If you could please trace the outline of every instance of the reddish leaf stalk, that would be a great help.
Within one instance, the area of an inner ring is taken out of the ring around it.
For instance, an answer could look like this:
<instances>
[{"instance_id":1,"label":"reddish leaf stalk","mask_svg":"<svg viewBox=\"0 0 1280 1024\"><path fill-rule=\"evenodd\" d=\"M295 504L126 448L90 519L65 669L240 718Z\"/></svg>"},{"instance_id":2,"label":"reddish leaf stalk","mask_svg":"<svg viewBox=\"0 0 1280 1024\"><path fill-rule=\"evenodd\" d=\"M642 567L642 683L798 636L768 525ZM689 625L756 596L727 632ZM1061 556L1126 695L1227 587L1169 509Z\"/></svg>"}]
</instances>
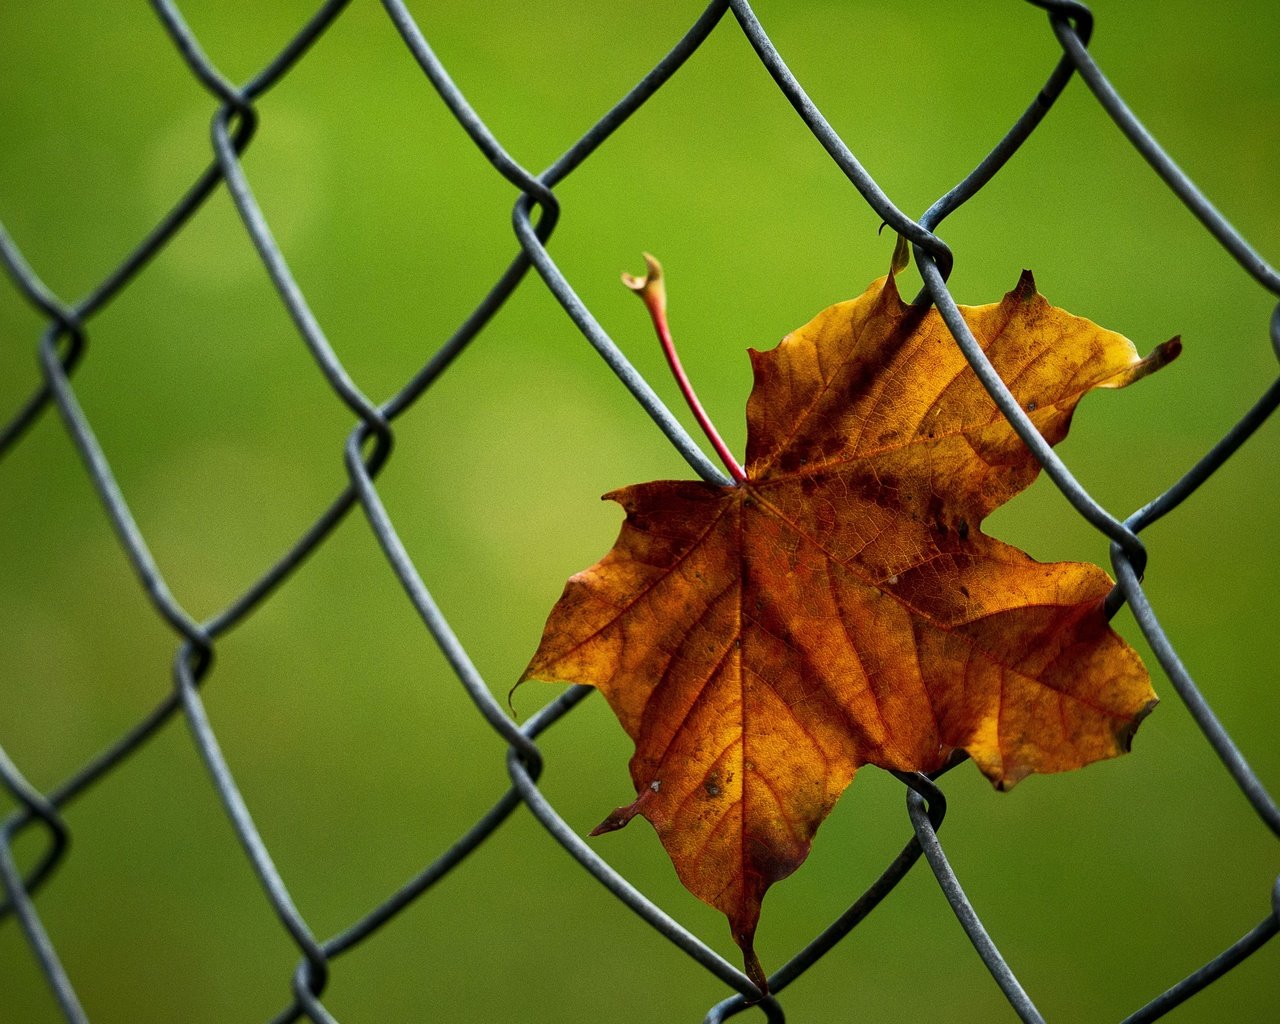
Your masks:
<instances>
[{"instance_id":1,"label":"reddish leaf stalk","mask_svg":"<svg viewBox=\"0 0 1280 1024\"><path fill-rule=\"evenodd\" d=\"M746 483L746 474L721 437L701 404L679 359L669 327L666 312L666 297L661 265L651 254L643 253L648 270L644 278L624 273L622 277L623 284L641 298L649 312L663 351L673 375L695 418L728 471L738 484Z\"/></svg>"}]
</instances>

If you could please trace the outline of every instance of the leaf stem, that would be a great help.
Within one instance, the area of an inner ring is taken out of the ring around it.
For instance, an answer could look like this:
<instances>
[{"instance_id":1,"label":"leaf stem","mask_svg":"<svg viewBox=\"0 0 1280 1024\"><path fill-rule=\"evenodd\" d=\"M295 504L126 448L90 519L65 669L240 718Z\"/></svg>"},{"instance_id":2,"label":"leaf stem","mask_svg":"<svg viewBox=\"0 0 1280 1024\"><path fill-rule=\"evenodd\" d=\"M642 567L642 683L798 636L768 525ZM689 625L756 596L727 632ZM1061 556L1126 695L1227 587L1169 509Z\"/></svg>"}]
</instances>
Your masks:
<instances>
[{"instance_id":1,"label":"leaf stem","mask_svg":"<svg viewBox=\"0 0 1280 1024\"><path fill-rule=\"evenodd\" d=\"M715 451L737 484L744 484L747 479L745 471L734 457L704 410L678 357L667 319L665 287L660 263L650 253L643 253L648 271L643 279L627 273L622 274L622 283L641 298L649 312L664 354L675 379L693 414Z\"/></svg>"}]
</instances>

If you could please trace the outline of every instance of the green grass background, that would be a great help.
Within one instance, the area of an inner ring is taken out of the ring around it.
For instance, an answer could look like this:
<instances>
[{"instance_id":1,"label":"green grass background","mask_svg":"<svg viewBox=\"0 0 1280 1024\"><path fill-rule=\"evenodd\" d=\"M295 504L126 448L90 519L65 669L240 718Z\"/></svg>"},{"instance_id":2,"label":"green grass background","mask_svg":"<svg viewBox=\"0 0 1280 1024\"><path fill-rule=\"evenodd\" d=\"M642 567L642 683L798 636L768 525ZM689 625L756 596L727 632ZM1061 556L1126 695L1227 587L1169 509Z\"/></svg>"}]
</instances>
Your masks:
<instances>
[{"instance_id":1,"label":"green grass background","mask_svg":"<svg viewBox=\"0 0 1280 1024\"><path fill-rule=\"evenodd\" d=\"M206 691L209 713L250 808L305 917L321 937L344 927L444 849L507 787L502 750L433 648L358 513L258 612L223 640ZM892 241L783 100L729 18L687 67L558 191L565 211L550 251L599 320L692 430L639 306L616 281L648 248L666 262L673 323L688 370L724 435L741 451L749 346L766 347L829 303L858 293L887 267ZM174 594L197 617L219 610L292 541L344 481L340 446L352 422L306 354L222 191L135 282L95 320L75 388ZM1157 670L1163 704L1142 728L1132 756L997 794L967 765L949 777L945 846L977 910L1051 1021L1117 1020L1225 947L1268 912L1278 853ZM993 302L1030 266L1049 300L1151 345L1180 332L1187 348L1177 365L1130 391L1089 397L1062 454L1104 505L1125 515L1165 487L1240 416L1277 371L1265 327L1273 303L1186 213L1076 81L1016 160L941 230L958 255L951 286L962 303ZM618 485L690 472L532 276L450 372L397 424L397 449L378 485L413 558L495 693L503 696L528 659L564 580L608 549L620 517L597 496ZM356 0L309 57L267 98L244 167L300 284L351 375L376 399L395 391L474 306L514 250L508 214L514 195L450 119L376 3ZM37 907L94 1022L263 1021L285 1001L296 955L263 898L178 720L66 812L75 846ZM696 1021L726 990L599 888L521 809L486 845L377 937L336 963L326 1003L341 1021ZM211 102L186 71L145 4L0 6L0 217L49 286L68 299L86 293L156 220L207 160ZM174 639L148 607L56 416L47 415L0 469L0 743L38 787L55 786L167 692ZM759 14L812 96L898 205L916 215L979 160L1039 88L1058 52L1042 13L1027 5L761 0ZM1280 254L1280 6L1098 1L1095 55L1153 132L1264 254ZM1150 530L1149 594L1188 666L1264 781L1280 790L1275 644L1277 437L1274 421L1182 509ZM649 68L697 15L699 3L502 2L414 6L454 78L517 160L545 167ZM1013 1020L923 864L878 912L784 995L793 1021ZM766 966L777 966L835 916L879 871L908 835L900 784L868 768L822 828L806 867L770 893L758 944ZM545 793L582 833L628 796L628 740L595 698L545 736ZM236 81L259 69L312 9L307 0L189 2L182 6L210 56ZM1044 559L1107 560L1107 546L1044 480L989 520L988 530ZM661 906L736 961L723 920L683 891L650 828L641 823L594 846ZM1272 945L1168 1019L1180 1022L1271 1020L1280 999L1280 950ZM22 1024L60 1018L13 920L0 923L0 1022ZM0 288L0 410L13 410L35 384L38 319L8 286ZM526 716L555 691L532 684L515 701ZM44 840L28 833L17 851L30 864ZM1127 612L1117 626L1146 653Z\"/></svg>"}]
</instances>

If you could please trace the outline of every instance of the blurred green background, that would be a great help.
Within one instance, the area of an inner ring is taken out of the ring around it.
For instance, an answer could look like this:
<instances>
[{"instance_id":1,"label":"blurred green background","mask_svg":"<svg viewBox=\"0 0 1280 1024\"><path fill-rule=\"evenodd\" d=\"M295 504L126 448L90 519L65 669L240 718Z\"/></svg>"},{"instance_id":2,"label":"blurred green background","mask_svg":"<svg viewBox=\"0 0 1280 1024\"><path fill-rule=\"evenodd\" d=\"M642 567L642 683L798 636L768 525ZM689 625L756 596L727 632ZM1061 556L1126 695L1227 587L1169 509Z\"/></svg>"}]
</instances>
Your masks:
<instances>
[{"instance_id":1,"label":"blurred green background","mask_svg":"<svg viewBox=\"0 0 1280 1024\"><path fill-rule=\"evenodd\" d=\"M447 846L507 787L502 748L446 669L357 513L262 610L221 641L206 700L226 755L299 908L322 937L347 925ZM886 270L892 240L797 120L728 18L687 68L565 184L552 254L603 325L692 430L639 305L616 282L646 248L664 259L684 362L723 434L741 451L750 344L761 348ZM340 448L351 422L306 354L221 191L134 284L94 320L76 389L174 594L197 617L219 610L293 540L344 481ZM979 913L1041 1009L1054 1021L1117 1020L1218 952L1264 917L1280 857L1158 670L1164 703L1142 728L1132 756L996 794L968 765L949 777L945 846ZM1127 392L1088 398L1062 453L1106 506L1125 515L1165 487L1240 416L1277 372L1265 327L1272 303L1188 215L1076 82L1015 161L941 231L958 255L952 286L961 302L993 302L1030 266L1050 300L1151 345L1180 332L1187 350L1175 367ZM527 661L564 579L609 548L620 516L597 497L617 485L690 472L532 276L453 369L397 424L398 447L378 486L414 559L496 694L504 695ZM515 250L508 217L514 195L449 118L376 3L357 0L299 67L266 97L245 168L296 276L353 377L379 400L398 388L474 306ZM261 894L180 721L66 811L75 846L37 906L94 1022L263 1021L285 1002L295 954ZM337 962L325 1002L341 1021L695 1021L726 991L607 894L520 810L484 847L372 941ZM58 295L82 296L160 216L207 160L211 107L144 4L0 5L0 219ZM167 693L174 640L146 604L56 416L48 415L0 467L0 743L38 787L53 787ZM1042 13L1024 4L760 2L759 14L801 81L898 205L916 215L979 160L1036 92L1058 52ZM1209 15L1202 4L1098 1L1094 54L1154 133L1264 254L1280 254L1280 6L1259 0ZM1280 790L1280 714L1275 699L1277 424L1273 421L1186 506L1150 530L1149 594L1186 663L1262 778ZM696 16L700 3L514 3L414 5L429 38L466 94L519 161L543 168L657 60ZM878 912L784 995L793 1021L979 1021L1013 1019L922 863ZM860 893L909 834L899 784L868 768L821 830L808 865L769 895L758 944L766 966L778 966ZM544 791L583 833L628 796L628 741L598 698L546 734ZM236 81L256 72L312 10L312 0L192 0L182 6L210 56ZM987 525L1041 559L1107 560L1106 545L1043 479ZM595 847L658 903L737 963L723 919L684 892L651 830L641 824ZM1280 998L1280 950L1273 944L1168 1019L1273 1021ZM7 285L0 288L0 410L13 410L34 385L39 320ZM0 924L0 1021L61 1019L13 920ZM525 717L554 692L531 684L515 701ZM17 852L29 864L44 840L28 833ZM1146 653L1127 612L1117 626Z\"/></svg>"}]
</instances>

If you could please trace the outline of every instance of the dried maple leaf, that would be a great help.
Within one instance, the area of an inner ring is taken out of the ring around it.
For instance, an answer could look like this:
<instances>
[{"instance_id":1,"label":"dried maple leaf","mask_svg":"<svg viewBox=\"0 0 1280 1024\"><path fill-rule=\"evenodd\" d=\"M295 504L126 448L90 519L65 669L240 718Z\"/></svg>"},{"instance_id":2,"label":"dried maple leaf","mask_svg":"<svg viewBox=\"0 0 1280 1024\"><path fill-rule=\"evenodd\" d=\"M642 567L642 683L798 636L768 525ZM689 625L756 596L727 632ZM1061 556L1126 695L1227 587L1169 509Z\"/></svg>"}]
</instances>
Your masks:
<instances>
[{"instance_id":1,"label":"dried maple leaf","mask_svg":"<svg viewBox=\"0 0 1280 1024\"><path fill-rule=\"evenodd\" d=\"M753 982L766 989L752 943L764 892L805 860L813 834L861 765L930 772L961 748L1000 789L1031 773L1063 771L1122 752L1156 699L1138 655L1109 628L1101 605L1112 583L1099 567L1076 563L1042 564L978 529L987 514L1030 484L1041 468L978 381L935 310L905 305L891 275L874 282L861 297L828 308L769 352L750 351L756 381L747 406L747 463L734 486L663 480L606 494L627 512L619 539L604 560L570 579L523 678L591 684L601 690L637 747L630 766L638 800L610 815L596 832L619 828L639 812L653 823L687 889L726 914ZM1027 271L1000 303L961 310L993 365L1049 443L1064 438L1078 400L1091 388L1120 388L1168 363L1181 348L1176 338L1141 360L1129 340L1047 304ZM632 285L646 297L665 340L665 304L655 263L648 278Z\"/></svg>"}]
</instances>

